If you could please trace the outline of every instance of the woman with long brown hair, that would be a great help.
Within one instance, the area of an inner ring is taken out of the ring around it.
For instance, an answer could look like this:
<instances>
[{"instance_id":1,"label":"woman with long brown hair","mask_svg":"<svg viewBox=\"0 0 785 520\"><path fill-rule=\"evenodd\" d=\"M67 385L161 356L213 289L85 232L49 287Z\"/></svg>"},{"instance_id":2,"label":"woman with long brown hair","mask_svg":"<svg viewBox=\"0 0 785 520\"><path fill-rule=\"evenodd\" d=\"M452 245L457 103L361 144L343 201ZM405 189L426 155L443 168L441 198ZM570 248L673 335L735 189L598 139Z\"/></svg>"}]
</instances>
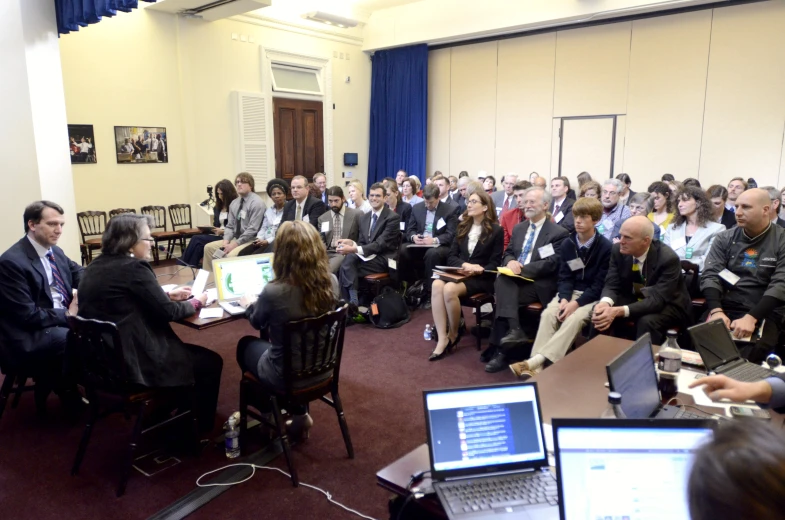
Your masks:
<instances>
[{"instance_id":1,"label":"woman with long brown hair","mask_svg":"<svg viewBox=\"0 0 785 520\"><path fill-rule=\"evenodd\" d=\"M467 197L467 208L463 213L457 228L456 239L452 242L447 265L461 268L463 272L474 275L461 282L446 282L442 280L434 280L432 287L432 313L439 340L428 361L435 361L441 359L459 343L462 334L459 328L461 312L459 298L468 294L493 292L495 274L484 271L496 270L501 262L503 250L503 231L497 220L494 203L489 195L479 189Z\"/></svg>"},{"instance_id":2,"label":"woman with long brown hair","mask_svg":"<svg viewBox=\"0 0 785 520\"><path fill-rule=\"evenodd\" d=\"M234 184L227 179L223 179L216 184L215 189L215 201L213 221L213 234L204 234L191 237L189 244L182 256L181 260L189 265L198 266L203 257L204 246L209 243L220 240L228 220L228 212L230 203L238 197Z\"/></svg>"},{"instance_id":3,"label":"woman with long brown hair","mask_svg":"<svg viewBox=\"0 0 785 520\"><path fill-rule=\"evenodd\" d=\"M248 307L247 314L253 327L267 332L268 341L252 336L245 336L239 340L236 357L242 371L251 371L270 391L283 390L283 337L284 325L291 321L317 316L334 309L339 292L337 279L330 272L326 250L314 226L302 221L286 221L279 226L275 239L276 248L273 263L274 280L266 285L258 298L243 296L241 304ZM305 437L313 423L306 407L285 406L294 415L289 425L291 434L295 437ZM321 380L308 381L309 386L317 383ZM268 414L270 410L259 410Z\"/></svg>"}]
</instances>

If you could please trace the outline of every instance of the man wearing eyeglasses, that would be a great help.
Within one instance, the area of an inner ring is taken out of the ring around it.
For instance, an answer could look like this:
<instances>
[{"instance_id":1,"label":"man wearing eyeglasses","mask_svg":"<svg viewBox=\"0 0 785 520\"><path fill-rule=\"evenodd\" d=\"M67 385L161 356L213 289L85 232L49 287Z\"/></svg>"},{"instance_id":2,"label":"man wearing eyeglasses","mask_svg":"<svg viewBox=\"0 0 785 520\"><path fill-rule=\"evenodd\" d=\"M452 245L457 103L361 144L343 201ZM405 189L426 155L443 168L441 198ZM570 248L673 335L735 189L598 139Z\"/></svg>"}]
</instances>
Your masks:
<instances>
[{"instance_id":1,"label":"man wearing eyeglasses","mask_svg":"<svg viewBox=\"0 0 785 520\"><path fill-rule=\"evenodd\" d=\"M248 173L242 172L236 176L235 183L238 196L230 205L228 215L228 222L224 229L223 240L206 244L204 249L203 270L212 271L212 262L216 255L220 257L227 256L231 257L238 256L241 251L253 243L261 226L266 209L266 206L262 200L254 191L255 184L252 176ZM218 249L222 251L222 255L217 253Z\"/></svg>"},{"instance_id":2,"label":"man wearing eyeglasses","mask_svg":"<svg viewBox=\"0 0 785 520\"><path fill-rule=\"evenodd\" d=\"M78 312L76 293L83 271L82 267L68 258L57 245L65 224L64 211L58 204L48 201L36 201L26 207L23 218L26 235L0 256L0 356L3 360L5 370L12 368L34 378L36 383L36 403L43 403L51 389L59 394L65 405L69 407L79 406L80 399L74 386L68 387L62 378L62 360L68 331L67 316ZM7 374L4 384L12 384Z\"/></svg>"},{"instance_id":3,"label":"man wearing eyeglasses","mask_svg":"<svg viewBox=\"0 0 785 520\"><path fill-rule=\"evenodd\" d=\"M596 227L598 232L608 240L612 240L614 229L618 223L626 221L631 215L628 207L620 203L620 197L624 187L620 180L614 179L606 179L602 185L601 202L604 209L602 218Z\"/></svg>"}]
</instances>

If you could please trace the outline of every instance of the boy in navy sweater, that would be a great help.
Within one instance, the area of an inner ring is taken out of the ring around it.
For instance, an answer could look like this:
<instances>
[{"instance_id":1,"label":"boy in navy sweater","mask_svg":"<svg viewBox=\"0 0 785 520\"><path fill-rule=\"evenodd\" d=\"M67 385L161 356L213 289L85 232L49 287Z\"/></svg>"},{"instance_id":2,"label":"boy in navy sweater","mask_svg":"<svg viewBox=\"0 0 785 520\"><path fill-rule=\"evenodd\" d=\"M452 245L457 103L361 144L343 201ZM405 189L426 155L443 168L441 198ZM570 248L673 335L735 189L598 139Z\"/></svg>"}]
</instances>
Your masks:
<instances>
[{"instance_id":1,"label":"boy in navy sweater","mask_svg":"<svg viewBox=\"0 0 785 520\"><path fill-rule=\"evenodd\" d=\"M598 200L591 198L580 198L572 207L576 232L572 233L569 240L563 242L560 252L560 265L557 295L542 312L538 330L530 359L509 366L516 376L526 379L540 372L546 361L554 363L563 358L575 338L590 320L592 307L600 298L608 269L612 247L611 242L596 232L595 227L602 217L603 207Z\"/></svg>"}]
</instances>

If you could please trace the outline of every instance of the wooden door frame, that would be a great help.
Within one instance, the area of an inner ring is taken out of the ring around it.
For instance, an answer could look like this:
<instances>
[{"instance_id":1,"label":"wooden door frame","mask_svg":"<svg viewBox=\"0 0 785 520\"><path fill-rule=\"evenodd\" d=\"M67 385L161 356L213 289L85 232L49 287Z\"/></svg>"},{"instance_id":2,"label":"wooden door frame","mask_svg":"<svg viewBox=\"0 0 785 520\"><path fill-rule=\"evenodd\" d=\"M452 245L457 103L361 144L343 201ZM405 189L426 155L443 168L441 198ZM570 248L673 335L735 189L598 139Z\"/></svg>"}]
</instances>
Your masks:
<instances>
[{"instance_id":1,"label":"wooden door frame","mask_svg":"<svg viewBox=\"0 0 785 520\"><path fill-rule=\"evenodd\" d=\"M322 170L327 170L327 155L325 131L325 104L323 100L317 98L321 96L305 96L290 93L290 95L274 95L272 99L273 123L273 132L272 136L273 150L273 160L275 164L273 170L274 178L278 178L278 167L276 157L278 150L276 139L276 123L279 117L275 107L275 99L286 99L294 101L306 101L316 103L321 103L322 107L321 115L322 119ZM324 171L313 173L326 173Z\"/></svg>"},{"instance_id":2,"label":"wooden door frame","mask_svg":"<svg viewBox=\"0 0 785 520\"><path fill-rule=\"evenodd\" d=\"M613 178L616 142L617 120L618 114L610 114L606 115L560 117L559 138L559 159L558 172L559 176L562 176L562 164L564 125L565 120L576 120L599 119L612 119L612 139L611 146L610 167L609 178Z\"/></svg>"}]
</instances>

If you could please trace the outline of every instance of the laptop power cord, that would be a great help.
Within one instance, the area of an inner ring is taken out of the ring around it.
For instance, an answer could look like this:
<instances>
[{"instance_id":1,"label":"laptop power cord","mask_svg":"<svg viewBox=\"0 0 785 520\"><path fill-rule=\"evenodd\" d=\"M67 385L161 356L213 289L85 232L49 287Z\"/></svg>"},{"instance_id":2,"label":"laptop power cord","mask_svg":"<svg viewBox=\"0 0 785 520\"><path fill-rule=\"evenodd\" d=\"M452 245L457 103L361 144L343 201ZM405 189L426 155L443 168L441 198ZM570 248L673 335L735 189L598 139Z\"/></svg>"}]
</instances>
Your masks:
<instances>
[{"instance_id":1,"label":"laptop power cord","mask_svg":"<svg viewBox=\"0 0 785 520\"><path fill-rule=\"evenodd\" d=\"M249 463L237 463L227 465L207 472L200 476L196 481L197 487L231 486L245 482L253 478L257 469L262 470L267 470L276 471L290 478L292 477L288 473L278 468L266 466L261 466ZM228 483L212 483L202 484L200 481L209 475L231 467L236 467L239 466L251 467L251 474L247 477L236 482ZM312 485L306 483L300 482L300 486L306 487L317 491L323 494L329 502L340 507L345 510L362 518L368 520L377 520L374 518L363 514L340 503L333 499L331 494L327 491Z\"/></svg>"}]
</instances>

